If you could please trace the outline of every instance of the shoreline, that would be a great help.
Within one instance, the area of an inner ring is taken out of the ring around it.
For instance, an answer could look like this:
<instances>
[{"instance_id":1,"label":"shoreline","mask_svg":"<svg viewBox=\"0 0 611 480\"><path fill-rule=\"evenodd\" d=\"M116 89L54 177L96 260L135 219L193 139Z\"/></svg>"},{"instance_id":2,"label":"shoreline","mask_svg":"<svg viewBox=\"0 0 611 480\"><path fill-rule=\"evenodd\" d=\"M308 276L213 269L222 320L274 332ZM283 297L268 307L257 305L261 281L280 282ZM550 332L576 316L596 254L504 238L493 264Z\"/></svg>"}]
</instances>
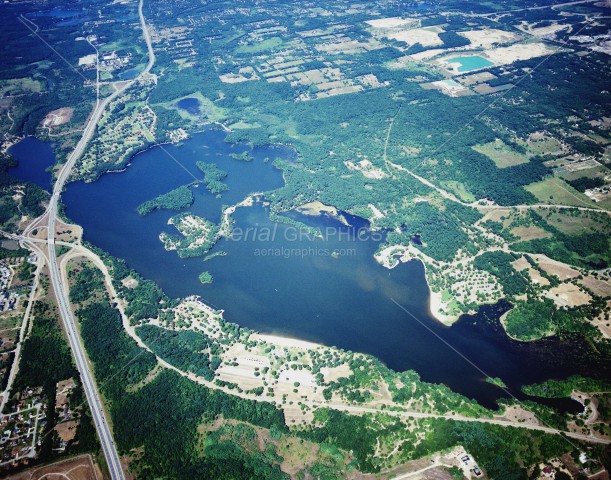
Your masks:
<instances>
[{"instance_id":1,"label":"shoreline","mask_svg":"<svg viewBox=\"0 0 611 480\"><path fill-rule=\"evenodd\" d=\"M268 334L255 332L250 335L253 339L279 346L284 347L300 348L308 350L312 349L313 350L321 348L332 348L321 343L317 343L296 338L283 336L274 334Z\"/></svg>"},{"instance_id":2,"label":"shoreline","mask_svg":"<svg viewBox=\"0 0 611 480\"><path fill-rule=\"evenodd\" d=\"M442 312L443 308L447 305L442 299L442 293L434 291L431 287L428 277L427 263L422 258L424 254L411 245L391 245L374 254L374 259L383 267L389 269L393 269L401 263L406 263L410 261L418 261L423 265L425 272L425 279L429 292L429 312L432 317L439 322L447 326L450 326L457 322L464 313L457 315L449 315Z\"/></svg>"},{"instance_id":3,"label":"shoreline","mask_svg":"<svg viewBox=\"0 0 611 480\"><path fill-rule=\"evenodd\" d=\"M374 259L382 266L388 269L392 269L400 263L416 260L421 262L425 270L425 279L429 292L428 306L431 317L446 326L450 326L457 322L463 315L476 313L476 311L462 312L453 316L444 312L448 305L442 298L442 293L433 290L428 277L427 260L434 264L434 260L410 244L411 245L395 245L387 247L383 250L374 254ZM343 223L347 222L339 210L335 206L322 204L318 199L298 206L292 209L308 216L321 216L326 214ZM252 206L254 202L258 201L262 192L255 192L236 204L226 208L223 212L219 237L227 236L232 216L237 208ZM157 146L174 145L180 142L164 141L160 142L153 142L130 156L128 163L121 169L104 172L94 179L77 179L88 183L94 182L107 173L120 173L126 171L133 162L135 157ZM193 135L212 131L220 131L228 135L234 131L220 122L209 122L203 126L204 128L188 132L190 139ZM269 146L289 148L300 155L293 145L282 143L268 143ZM253 145L247 142L230 142L237 145L241 143L252 147ZM286 337L279 336L280 341ZM297 339L290 339L299 342L301 341Z\"/></svg>"}]
</instances>

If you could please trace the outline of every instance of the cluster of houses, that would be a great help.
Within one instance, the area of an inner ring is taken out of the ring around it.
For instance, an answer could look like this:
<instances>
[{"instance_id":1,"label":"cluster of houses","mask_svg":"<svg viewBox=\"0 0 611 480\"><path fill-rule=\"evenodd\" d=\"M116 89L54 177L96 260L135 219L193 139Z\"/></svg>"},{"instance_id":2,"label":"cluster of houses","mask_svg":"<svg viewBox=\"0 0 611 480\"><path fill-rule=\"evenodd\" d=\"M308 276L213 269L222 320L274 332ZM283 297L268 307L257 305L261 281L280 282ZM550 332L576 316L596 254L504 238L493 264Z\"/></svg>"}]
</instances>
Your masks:
<instances>
[{"instance_id":1,"label":"cluster of houses","mask_svg":"<svg viewBox=\"0 0 611 480\"><path fill-rule=\"evenodd\" d=\"M17 303L18 296L17 292L11 292L9 288L12 276L11 269L4 263L0 262L0 312L15 310Z\"/></svg>"},{"instance_id":2,"label":"cluster of houses","mask_svg":"<svg viewBox=\"0 0 611 480\"><path fill-rule=\"evenodd\" d=\"M41 388L27 389L21 392L14 412L4 415L0 415L0 467L9 468L21 464L27 465L36 454L36 447L41 445L42 440L40 435L46 423L46 400Z\"/></svg>"}]
</instances>

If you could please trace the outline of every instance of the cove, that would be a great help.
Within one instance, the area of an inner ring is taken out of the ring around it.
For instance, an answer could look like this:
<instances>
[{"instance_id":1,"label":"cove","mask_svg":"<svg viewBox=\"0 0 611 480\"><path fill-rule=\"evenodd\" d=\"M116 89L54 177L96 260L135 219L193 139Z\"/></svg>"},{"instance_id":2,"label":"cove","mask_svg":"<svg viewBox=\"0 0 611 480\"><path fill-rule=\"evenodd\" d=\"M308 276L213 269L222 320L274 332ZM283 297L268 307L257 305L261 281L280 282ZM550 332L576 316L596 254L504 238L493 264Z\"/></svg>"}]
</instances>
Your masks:
<instances>
[{"instance_id":1,"label":"cove","mask_svg":"<svg viewBox=\"0 0 611 480\"><path fill-rule=\"evenodd\" d=\"M272 166L273 158L280 157L294 160L291 150L275 147L250 147L226 143L224 132L208 131L196 135L179 146L154 147L134 157L125 172L108 174L92 184L77 182L68 185L63 197L67 216L84 227L84 238L113 255L124 259L142 275L155 281L172 297L196 294L216 308L223 309L227 320L262 332L286 335L374 355L394 370L415 369L425 381L442 383L490 408L505 394L501 389L484 381L485 376L500 377L518 398L526 398L518 391L521 385L574 374L609 375L609 366L592 356L588 344L577 338L551 338L526 344L508 339L498 319L510 306L505 302L481 307L477 315L465 316L452 327L443 326L429 315L429 292L422 265L415 261L400 265L392 270L383 269L372 257L380 242L372 238L360 239L355 233L366 227L364 221L348 215L350 226L344 226L332 218L298 218L314 227L332 232L324 238L295 237L293 226L271 222L264 204L238 209L234 215L236 228L254 231L271 230L273 235L236 236L219 242L210 253L226 252L206 262L201 258L180 259L175 252L166 252L158 238L160 231L173 231L166 221L177 212L157 211L145 217L136 214L137 205L202 176L195 166L196 161L214 162L229 174L226 179L229 189L219 200L202 187L194 188L195 203L187 210L218 223L222 206L236 203L252 192L271 190L283 185L281 173ZM212 285L202 286L197 277L205 269L215 277ZM229 157L248 150L254 160L246 162ZM406 314L395 301L411 313ZM164 149L181 163L176 163Z\"/></svg>"}]
</instances>

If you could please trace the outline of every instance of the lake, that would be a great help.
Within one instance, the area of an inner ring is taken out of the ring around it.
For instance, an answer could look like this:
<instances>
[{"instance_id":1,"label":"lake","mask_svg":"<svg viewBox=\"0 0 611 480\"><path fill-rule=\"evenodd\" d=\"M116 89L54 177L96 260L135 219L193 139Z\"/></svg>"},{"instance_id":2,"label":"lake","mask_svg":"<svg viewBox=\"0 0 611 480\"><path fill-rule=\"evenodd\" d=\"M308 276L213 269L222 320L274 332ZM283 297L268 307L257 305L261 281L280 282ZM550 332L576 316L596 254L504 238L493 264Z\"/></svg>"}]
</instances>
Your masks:
<instances>
[{"instance_id":1,"label":"lake","mask_svg":"<svg viewBox=\"0 0 611 480\"><path fill-rule=\"evenodd\" d=\"M76 182L68 185L63 196L67 216L83 226L85 239L113 255L124 259L143 276L157 282L169 296L178 297L197 294L214 307L225 310L225 319L255 330L300 338L374 355L395 370L415 369L426 381L443 383L489 407L504 394L500 389L484 381L486 375L503 379L513 393L521 398L519 386L552 378L563 378L574 373L608 375L609 368L591 355L587 343L575 338L552 338L530 343L515 342L506 336L498 319L510 307L506 302L482 307L477 315L465 316L452 327L446 327L431 317L428 309L429 293L422 264L415 260L388 271L372 259L380 240L368 235L363 239L356 235L366 230L367 222L348 215L352 227L343 226L334 218L291 216L326 232L325 238L308 238L291 226L270 222L266 205L258 202L252 207L238 209L235 214L236 233L233 238L221 240L210 253L225 252L206 262L201 258L180 259L175 252L166 252L158 238L161 231L174 232L166 221L177 212L157 211L145 217L138 216L136 209L140 203L201 177L195 161L215 163L229 174L225 180L230 189L219 199L207 192L203 186L194 189L195 203L187 210L218 223L222 206L237 203L250 193L275 189L283 185L282 173L272 166L273 159L280 157L295 161L292 150L275 147L249 147L226 143L224 132L206 130L181 144L163 147L182 164L177 164L162 148L154 147L134 157L129 168L124 172L107 174L94 183ZM199 282L198 274L209 270L215 281L206 287ZM229 157L248 150L254 161L246 162ZM406 308L412 315L406 314L394 301Z\"/></svg>"},{"instance_id":2,"label":"lake","mask_svg":"<svg viewBox=\"0 0 611 480\"><path fill-rule=\"evenodd\" d=\"M10 148L8 152L19 161L17 166L9 169L9 173L16 178L34 183L48 191L52 190L51 179L51 175L47 170L55 164L55 155L50 144L41 141L34 137L28 136Z\"/></svg>"},{"instance_id":3,"label":"lake","mask_svg":"<svg viewBox=\"0 0 611 480\"><path fill-rule=\"evenodd\" d=\"M177 107L184 110L188 113L196 116L201 114L200 109L200 102L197 98L191 97L180 99L176 104Z\"/></svg>"}]
</instances>

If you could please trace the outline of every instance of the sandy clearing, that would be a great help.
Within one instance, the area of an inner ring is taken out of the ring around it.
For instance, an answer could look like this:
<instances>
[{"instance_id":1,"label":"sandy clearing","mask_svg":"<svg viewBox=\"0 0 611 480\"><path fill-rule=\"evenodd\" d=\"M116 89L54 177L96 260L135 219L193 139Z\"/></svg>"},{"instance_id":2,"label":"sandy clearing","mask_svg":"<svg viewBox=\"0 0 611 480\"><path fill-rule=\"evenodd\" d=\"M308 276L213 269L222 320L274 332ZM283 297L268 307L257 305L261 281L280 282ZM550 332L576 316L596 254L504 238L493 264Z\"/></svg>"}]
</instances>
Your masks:
<instances>
[{"instance_id":1,"label":"sandy clearing","mask_svg":"<svg viewBox=\"0 0 611 480\"><path fill-rule=\"evenodd\" d=\"M381 29L388 28L395 28L404 26L408 25L412 25L419 21L412 19L405 19L398 17L389 17L389 18L370 20L366 21L367 24L375 28Z\"/></svg>"},{"instance_id":2,"label":"sandy clearing","mask_svg":"<svg viewBox=\"0 0 611 480\"><path fill-rule=\"evenodd\" d=\"M533 43L526 43L516 44L506 47L502 47L485 50L484 53L489 59L497 65L506 65L521 60L526 60L543 56L559 53L561 49L551 47L544 43L540 42Z\"/></svg>"},{"instance_id":3,"label":"sandy clearing","mask_svg":"<svg viewBox=\"0 0 611 480\"><path fill-rule=\"evenodd\" d=\"M385 37L406 43L411 46L418 43L425 47L444 45L438 34L444 31L441 29L437 29L440 31L435 31L428 28L420 28L418 29L412 29L389 33L384 35Z\"/></svg>"},{"instance_id":4,"label":"sandy clearing","mask_svg":"<svg viewBox=\"0 0 611 480\"><path fill-rule=\"evenodd\" d=\"M250 81L255 81L260 79L252 67L246 67L242 69L241 68L239 73L231 73L220 75L219 78L223 83L240 83Z\"/></svg>"},{"instance_id":5,"label":"sandy clearing","mask_svg":"<svg viewBox=\"0 0 611 480\"><path fill-rule=\"evenodd\" d=\"M603 297L611 296L611 283L608 281L595 278L592 276L585 276L579 283L590 290L596 295Z\"/></svg>"},{"instance_id":6,"label":"sandy clearing","mask_svg":"<svg viewBox=\"0 0 611 480\"><path fill-rule=\"evenodd\" d=\"M474 30L459 32L459 34L467 38L471 42L471 46L475 48L487 48L491 47L495 44L515 42L521 38L519 34L498 29L483 29L481 30Z\"/></svg>"},{"instance_id":7,"label":"sandy clearing","mask_svg":"<svg viewBox=\"0 0 611 480\"><path fill-rule=\"evenodd\" d=\"M309 387L313 388L318 386L314 377L310 371L306 370L298 370L287 369L279 371L278 383L286 383L293 384L298 382L300 386Z\"/></svg>"},{"instance_id":8,"label":"sandy clearing","mask_svg":"<svg viewBox=\"0 0 611 480\"><path fill-rule=\"evenodd\" d=\"M291 348L308 349L313 349L315 350L323 346L321 344L300 340L292 338L279 336L275 335L261 334L256 333L251 335L251 339L254 341L258 341L265 342L272 344L279 347Z\"/></svg>"},{"instance_id":9,"label":"sandy clearing","mask_svg":"<svg viewBox=\"0 0 611 480\"><path fill-rule=\"evenodd\" d=\"M562 281L574 278L580 275L579 271L565 264L552 259L543 254L529 254L545 272L550 275L557 275L561 281Z\"/></svg>"},{"instance_id":10,"label":"sandy clearing","mask_svg":"<svg viewBox=\"0 0 611 480\"><path fill-rule=\"evenodd\" d=\"M76 433L78 424L78 421L74 420L70 420L72 421L63 422L56 425L55 430L62 441L68 442L72 440L76 437Z\"/></svg>"},{"instance_id":11,"label":"sandy clearing","mask_svg":"<svg viewBox=\"0 0 611 480\"><path fill-rule=\"evenodd\" d=\"M313 201L301 205L294 208L296 211L304 215L311 216L317 216L323 213L331 215L337 215L338 211L335 207L327 205L319 201Z\"/></svg>"},{"instance_id":12,"label":"sandy clearing","mask_svg":"<svg viewBox=\"0 0 611 480\"><path fill-rule=\"evenodd\" d=\"M385 216L376 206L372 204L368 204L369 208L372 210L373 218L376 219L380 219L385 217Z\"/></svg>"},{"instance_id":13,"label":"sandy clearing","mask_svg":"<svg viewBox=\"0 0 611 480\"><path fill-rule=\"evenodd\" d=\"M520 257L512 262L511 264L516 270L520 271L531 268L531 267L528 261L525 257Z\"/></svg>"},{"instance_id":14,"label":"sandy clearing","mask_svg":"<svg viewBox=\"0 0 611 480\"><path fill-rule=\"evenodd\" d=\"M240 388L244 390L249 390L264 386L264 382L262 377L256 377L252 371L248 371L232 367L225 368L221 367L216 371L218 380L239 385Z\"/></svg>"},{"instance_id":15,"label":"sandy clearing","mask_svg":"<svg viewBox=\"0 0 611 480\"><path fill-rule=\"evenodd\" d=\"M454 316L451 316L444 313L448 305L442 301L442 293L433 291L429 286L430 297L429 300L429 308L431 315L439 321L447 325L450 325L458 319Z\"/></svg>"},{"instance_id":16,"label":"sandy clearing","mask_svg":"<svg viewBox=\"0 0 611 480\"><path fill-rule=\"evenodd\" d=\"M545 286L550 285L550 283L548 279L544 277L536 270L531 268L532 269L529 269L528 273L533 283L538 285Z\"/></svg>"},{"instance_id":17,"label":"sandy clearing","mask_svg":"<svg viewBox=\"0 0 611 480\"><path fill-rule=\"evenodd\" d=\"M562 284L543 293L542 295L553 300L558 307L573 307L583 305L589 303L593 298L587 293L580 290L578 286L570 283L566 284Z\"/></svg>"},{"instance_id":18,"label":"sandy clearing","mask_svg":"<svg viewBox=\"0 0 611 480\"><path fill-rule=\"evenodd\" d=\"M96 63L97 59L97 55L94 53L79 58L79 62L78 65L81 66L85 65L86 66L90 66Z\"/></svg>"},{"instance_id":19,"label":"sandy clearing","mask_svg":"<svg viewBox=\"0 0 611 480\"><path fill-rule=\"evenodd\" d=\"M533 27L528 21L523 21L516 25L515 26L516 28L524 32L537 37L554 36L557 32L568 29L570 33L573 27L569 24L554 23L543 27Z\"/></svg>"},{"instance_id":20,"label":"sandy clearing","mask_svg":"<svg viewBox=\"0 0 611 480\"><path fill-rule=\"evenodd\" d=\"M70 107L64 107L52 111L48 113L45 117L42 122L42 126L46 128L55 127L69 122L73 115L74 109Z\"/></svg>"},{"instance_id":21,"label":"sandy clearing","mask_svg":"<svg viewBox=\"0 0 611 480\"><path fill-rule=\"evenodd\" d=\"M326 215L337 220L348 227L349 224L342 212L336 208L332 206L326 205L319 201L314 201L298 206L294 210L304 215L317 217L322 215Z\"/></svg>"},{"instance_id":22,"label":"sandy clearing","mask_svg":"<svg viewBox=\"0 0 611 480\"><path fill-rule=\"evenodd\" d=\"M394 268L403 258L406 254L409 249L409 246L393 245L385 248L379 252L374 255L375 260L379 263L386 268Z\"/></svg>"},{"instance_id":23,"label":"sandy clearing","mask_svg":"<svg viewBox=\"0 0 611 480\"><path fill-rule=\"evenodd\" d=\"M286 404L282 406L285 418L286 424L290 426L303 423L304 424L309 424L313 422L314 418L314 414L312 409L303 410L301 405L295 404L292 405Z\"/></svg>"},{"instance_id":24,"label":"sandy clearing","mask_svg":"<svg viewBox=\"0 0 611 480\"><path fill-rule=\"evenodd\" d=\"M549 280L541 275L537 270L533 268L525 257L521 257L510 264L519 272L526 270L533 283L544 286L546 286L550 284Z\"/></svg>"},{"instance_id":25,"label":"sandy clearing","mask_svg":"<svg viewBox=\"0 0 611 480\"><path fill-rule=\"evenodd\" d=\"M497 417L500 419L506 419L511 421L515 421L522 422L534 425L541 425L536 415L520 406L513 405L505 407L505 410L502 416Z\"/></svg>"},{"instance_id":26,"label":"sandy clearing","mask_svg":"<svg viewBox=\"0 0 611 480\"><path fill-rule=\"evenodd\" d=\"M468 88L457 82L453 80L448 80L444 80L432 82L428 85L449 96L455 97L462 94L466 94L471 93ZM421 84L422 88L426 88L427 84Z\"/></svg>"},{"instance_id":27,"label":"sandy clearing","mask_svg":"<svg viewBox=\"0 0 611 480\"><path fill-rule=\"evenodd\" d=\"M384 178L389 175L380 168L373 165L370 160L364 159L355 164L355 163L351 161L345 161L344 163L349 170L354 171L360 171L366 178L379 180Z\"/></svg>"},{"instance_id":28,"label":"sandy clearing","mask_svg":"<svg viewBox=\"0 0 611 480\"><path fill-rule=\"evenodd\" d=\"M347 364L343 364L336 367L323 367L320 371L323 375L325 383L336 381L340 378L345 378L350 377L353 373L349 366Z\"/></svg>"}]
</instances>

